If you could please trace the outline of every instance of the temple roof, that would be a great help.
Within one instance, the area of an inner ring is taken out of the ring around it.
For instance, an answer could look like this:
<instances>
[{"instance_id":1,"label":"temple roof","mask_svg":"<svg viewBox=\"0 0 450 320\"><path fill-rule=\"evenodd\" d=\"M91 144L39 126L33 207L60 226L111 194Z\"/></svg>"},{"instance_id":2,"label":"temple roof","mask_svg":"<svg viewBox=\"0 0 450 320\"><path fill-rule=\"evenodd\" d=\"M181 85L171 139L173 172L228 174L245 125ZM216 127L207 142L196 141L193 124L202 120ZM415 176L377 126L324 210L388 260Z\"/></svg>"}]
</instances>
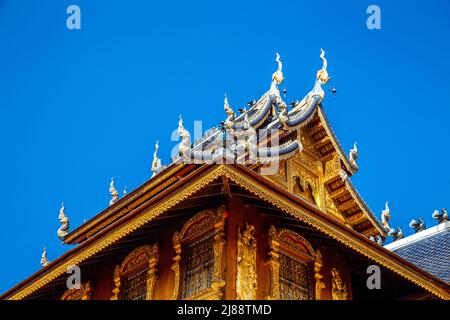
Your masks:
<instances>
[{"instance_id":1,"label":"temple roof","mask_svg":"<svg viewBox=\"0 0 450 320\"><path fill-rule=\"evenodd\" d=\"M406 260L416 265L422 269L449 283L450 283L450 248L448 245L450 242L450 221L447 221L432 227L391 243L385 246L386 249L390 250Z\"/></svg>"},{"instance_id":2,"label":"temple roof","mask_svg":"<svg viewBox=\"0 0 450 320\"><path fill-rule=\"evenodd\" d=\"M161 178L150 187L149 185L132 193L133 205L128 202L128 211L113 223L101 228L72 249L2 295L0 299L23 299L52 281L65 274L68 267L79 264L106 249L148 223L159 218L165 213L206 188L216 181L222 181L225 185L229 180L239 186L283 212L288 216L293 217L326 235L359 255L363 256L442 299L450 299L450 292L448 284L408 262L364 236L341 223L338 219L324 213L314 205L297 197L275 183L245 166L237 165L198 165L193 164L185 166L176 166L168 168L161 173ZM159 185L163 185L171 175L178 177L174 183L160 192L154 192ZM118 206L122 200L122 206L126 206L125 198L114 204ZM225 188L220 188L225 192Z\"/></svg>"}]
</instances>

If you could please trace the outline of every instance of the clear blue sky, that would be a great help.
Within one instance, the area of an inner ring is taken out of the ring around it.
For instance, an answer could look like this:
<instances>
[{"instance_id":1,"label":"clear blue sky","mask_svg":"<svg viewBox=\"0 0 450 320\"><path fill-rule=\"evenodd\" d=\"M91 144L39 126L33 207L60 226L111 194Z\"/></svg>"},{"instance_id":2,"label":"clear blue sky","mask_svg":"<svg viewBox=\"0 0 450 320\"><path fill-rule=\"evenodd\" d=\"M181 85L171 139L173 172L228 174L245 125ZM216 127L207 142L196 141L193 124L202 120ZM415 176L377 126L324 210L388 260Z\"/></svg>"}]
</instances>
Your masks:
<instances>
[{"instance_id":1,"label":"clear blue sky","mask_svg":"<svg viewBox=\"0 0 450 320\"><path fill-rule=\"evenodd\" d=\"M175 142L170 142L170 133L176 128L179 114L183 115L187 128L192 129L194 120L203 120L206 128L224 120L223 97L225 91L235 109L263 93L269 88L271 75L275 68L274 55L278 51L282 58L288 102L301 98L312 88L316 72L321 65L319 55L321 46L327 52L329 72L338 91L335 97L328 93L323 104L333 128L346 151L358 140L360 155L360 170L352 181L378 218L386 200L390 200L393 226L402 226L406 234L413 232L407 225L411 218L423 216L428 225L435 225L430 215L434 209L449 206L450 182L449 163L450 51L450 5L448 1L308 1L272 1L170 1L38 1L0 0L0 126L1 146L0 169L1 228L0 293L40 268L39 261L43 246L47 246L49 259L53 260L70 247L62 245L56 235L60 203L64 201L73 229L105 208L109 202L108 184L111 176L115 176L117 189L134 189L149 178L154 144L158 138L163 163L167 164ZM70 32L66 27L66 7L71 4L80 5L82 17L82 30ZM374 2L381 7L382 30L366 29L366 7Z\"/></svg>"}]
</instances>

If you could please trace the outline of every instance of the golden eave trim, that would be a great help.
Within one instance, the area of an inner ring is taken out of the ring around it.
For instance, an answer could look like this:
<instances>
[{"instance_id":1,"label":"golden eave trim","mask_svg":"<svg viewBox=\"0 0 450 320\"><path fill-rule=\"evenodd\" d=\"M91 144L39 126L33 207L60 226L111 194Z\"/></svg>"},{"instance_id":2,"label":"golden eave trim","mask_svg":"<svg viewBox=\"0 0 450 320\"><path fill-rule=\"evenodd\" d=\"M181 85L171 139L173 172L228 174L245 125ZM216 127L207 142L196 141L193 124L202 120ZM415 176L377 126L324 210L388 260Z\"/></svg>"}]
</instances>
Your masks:
<instances>
[{"instance_id":1,"label":"golden eave trim","mask_svg":"<svg viewBox=\"0 0 450 320\"><path fill-rule=\"evenodd\" d=\"M71 244L76 238L81 236L102 223L103 222L111 219L115 221L114 217L117 217L117 219L130 212L134 208L130 208L130 204L160 183L165 180L176 172L178 172L185 164L178 164L171 169L166 172L162 172L154 178L151 179L144 184L142 190L140 190L136 193L130 192L126 197L122 198L120 202L116 205L109 208L100 213L96 216L79 227L68 234L64 239L64 243Z\"/></svg>"},{"instance_id":2,"label":"golden eave trim","mask_svg":"<svg viewBox=\"0 0 450 320\"><path fill-rule=\"evenodd\" d=\"M352 231L342 226L335 226L324 220L326 218L309 212L287 197L280 196L260 183L255 183L254 178L249 178L248 174L242 174L241 171L250 169L236 167L222 164L214 167L202 176L193 179L195 182L178 190L178 192L169 196L166 200L153 206L134 219L96 240L89 246L74 254L74 256L51 269L39 278L6 297L6 299L13 300L23 299L52 281L59 276L66 272L68 267L78 264L114 243L165 212L221 176L224 175L250 192L285 212L312 226L349 248L392 271L402 277L412 282L436 296L442 299L450 299L450 291L432 280L432 278L425 278L409 267L392 260L393 257L386 256L390 252L369 242L370 240L352 235ZM264 177L259 177L260 179L270 181ZM383 254L382 250L387 251Z\"/></svg>"}]
</instances>

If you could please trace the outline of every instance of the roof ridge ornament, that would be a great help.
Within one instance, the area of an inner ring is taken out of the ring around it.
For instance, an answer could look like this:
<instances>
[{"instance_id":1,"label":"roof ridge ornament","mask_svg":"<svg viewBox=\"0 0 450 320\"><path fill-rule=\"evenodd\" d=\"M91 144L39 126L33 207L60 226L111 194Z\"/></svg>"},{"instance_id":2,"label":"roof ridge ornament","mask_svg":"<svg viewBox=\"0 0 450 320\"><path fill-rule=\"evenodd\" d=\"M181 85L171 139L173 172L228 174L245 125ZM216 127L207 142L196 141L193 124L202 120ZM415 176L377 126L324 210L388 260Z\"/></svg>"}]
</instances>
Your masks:
<instances>
[{"instance_id":1,"label":"roof ridge ornament","mask_svg":"<svg viewBox=\"0 0 450 320\"><path fill-rule=\"evenodd\" d=\"M179 136L183 139L182 140L179 145L179 155L182 156L183 160L188 161L190 161L191 146L190 139L190 135L188 131L184 128L183 123L182 116L180 115L179 119L178 132Z\"/></svg>"},{"instance_id":2,"label":"roof ridge ornament","mask_svg":"<svg viewBox=\"0 0 450 320\"><path fill-rule=\"evenodd\" d=\"M433 215L432 213L432 218L436 220L438 223L439 224L448 221L448 214L446 209L444 208L442 208L440 213L439 210L434 210Z\"/></svg>"},{"instance_id":3,"label":"roof ridge ornament","mask_svg":"<svg viewBox=\"0 0 450 320\"><path fill-rule=\"evenodd\" d=\"M356 141L355 140L353 148L350 150L349 155L349 160L351 165L357 170L358 168L357 161L359 154L358 155L358 150Z\"/></svg>"},{"instance_id":4,"label":"roof ridge ornament","mask_svg":"<svg viewBox=\"0 0 450 320\"><path fill-rule=\"evenodd\" d=\"M279 85L280 84L283 82L284 78L284 76L282 72L282 63L280 60L280 56L278 52L277 51L275 61L276 61L278 65L278 70L273 73L272 78L273 82L274 82Z\"/></svg>"},{"instance_id":5,"label":"roof ridge ornament","mask_svg":"<svg viewBox=\"0 0 450 320\"><path fill-rule=\"evenodd\" d=\"M41 257L40 263L42 267L46 267L49 263L49 261L47 257L47 251L45 247L44 246L43 251Z\"/></svg>"},{"instance_id":6,"label":"roof ridge ornament","mask_svg":"<svg viewBox=\"0 0 450 320\"><path fill-rule=\"evenodd\" d=\"M58 237L62 240L64 240L64 237L68 234L69 226L69 219L66 214L65 216L65 212L64 201L61 205L61 206L58 218L60 222L61 225L57 232Z\"/></svg>"},{"instance_id":7,"label":"roof ridge ornament","mask_svg":"<svg viewBox=\"0 0 450 320\"><path fill-rule=\"evenodd\" d=\"M410 223L409 222L409 227L410 227L415 231L413 232L417 233L426 229L426 227L424 219L421 217L422 218L418 218L418 220L412 219Z\"/></svg>"},{"instance_id":8,"label":"roof ridge ornament","mask_svg":"<svg viewBox=\"0 0 450 320\"><path fill-rule=\"evenodd\" d=\"M112 176L110 184L109 191L111 195L111 199L109 203L109 206L113 205L115 203L119 200L119 194L114 185L114 179Z\"/></svg>"},{"instance_id":9,"label":"roof ridge ornament","mask_svg":"<svg viewBox=\"0 0 450 320\"><path fill-rule=\"evenodd\" d=\"M325 57L325 52L321 47L321 51L320 58L323 63L323 65L321 69L317 71L316 77L316 81L312 91L312 95L320 95L323 99L325 94L321 86L326 84L331 78L328 73L327 70L327 60Z\"/></svg>"},{"instance_id":10,"label":"roof ridge ornament","mask_svg":"<svg viewBox=\"0 0 450 320\"><path fill-rule=\"evenodd\" d=\"M389 204L387 200L385 204L385 209L383 210L381 215L382 223L382 224L386 231L389 231L391 228L389 224L389 221L391 217L390 212Z\"/></svg>"},{"instance_id":11,"label":"roof ridge ornament","mask_svg":"<svg viewBox=\"0 0 450 320\"><path fill-rule=\"evenodd\" d=\"M151 169L152 173L152 178L162 169L161 160L162 159L158 158L157 153L159 149L159 141L157 140L155 145L155 149L153 157L152 165Z\"/></svg>"}]
</instances>

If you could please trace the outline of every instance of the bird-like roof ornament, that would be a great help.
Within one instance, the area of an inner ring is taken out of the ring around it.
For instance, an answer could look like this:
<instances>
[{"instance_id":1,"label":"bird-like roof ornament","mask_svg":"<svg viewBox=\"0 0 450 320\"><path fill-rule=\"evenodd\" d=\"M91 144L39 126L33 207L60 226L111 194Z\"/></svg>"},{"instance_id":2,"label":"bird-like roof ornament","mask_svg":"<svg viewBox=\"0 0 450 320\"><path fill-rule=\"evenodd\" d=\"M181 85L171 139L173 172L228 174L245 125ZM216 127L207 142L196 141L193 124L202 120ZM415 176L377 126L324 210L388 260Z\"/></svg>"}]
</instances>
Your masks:
<instances>
[{"instance_id":1,"label":"bird-like roof ornament","mask_svg":"<svg viewBox=\"0 0 450 320\"><path fill-rule=\"evenodd\" d=\"M49 263L49 261L47 257L47 251L45 247L44 246L43 251L41 257L40 263L42 267L46 267Z\"/></svg>"},{"instance_id":2,"label":"bird-like roof ornament","mask_svg":"<svg viewBox=\"0 0 450 320\"><path fill-rule=\"evenodd\" d=\"M109 191L111 195L111 199L109 203L110 206L117 202L119 199L119 194L114 185L114 180L112 176L110 183Z\"/></svg>"},{"instance_id":3,"label":"bird-like roof ornament","mask_svg":"<svg viewBox=\"0 0 450 320\"><path fill-rule=\"evenodd\" d=\"M162 166L161 163L161 159L158 158L157 153L159 149L159 141L157 141L155 145L155 149L153 157L152 165L151 169L152 173L152 177L154 177L160 170Z\"/></svg>"},{"instance_id":4,"label":"bird-like roof ornament","mask_svg":"<svg viewBox=\"0 0 450 320\"><path fill-rule=\"evenodd\" d=\"M272 76L272 80L278 85L282 83L284 79L284 76L282 72L282 63L280 60L280 56L277 52L275 61L277 62L278 66L278 67L277 71L274 72Z\"/></svg>"},{"instance_id":5,"label":"bird-like roof ornament","mask_svg":"<svg viewBox=\"0 0 450 320\"><path fill-rule=\"evenodd\" d=\"M65 207L63 202L61 205L61 206L58 218L60 222L60 227L57 231L57 233L58 237L62 240L64 240L64 237L68 234L69 226L69 219L65 213Z\"/></svg>"}]
</instances>

